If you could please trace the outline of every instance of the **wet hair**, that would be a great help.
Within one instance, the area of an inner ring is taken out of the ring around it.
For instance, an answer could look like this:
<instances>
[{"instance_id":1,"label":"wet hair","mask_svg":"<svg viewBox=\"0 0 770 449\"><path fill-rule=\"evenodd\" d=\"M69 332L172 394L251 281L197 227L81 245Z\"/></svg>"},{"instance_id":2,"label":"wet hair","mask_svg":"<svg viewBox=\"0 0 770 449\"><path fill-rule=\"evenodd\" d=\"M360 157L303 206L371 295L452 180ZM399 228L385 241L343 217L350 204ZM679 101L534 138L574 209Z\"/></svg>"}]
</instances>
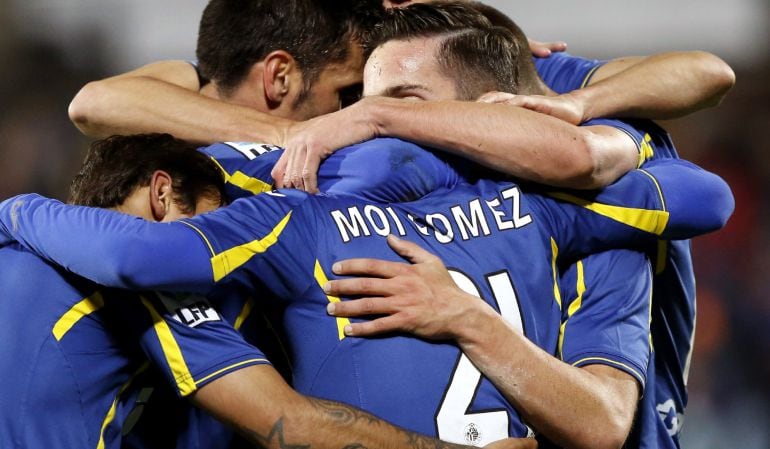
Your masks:
<instances>
[{"instance_id":1,"label":"wet hair","mask_svg":"<svg viewBox=\"0 0 770 449\"><path fill-rule=\"evenodd\" d=\"M443 75L454 81L460 100L474 100L484 93L493 90L515 93L518 91L518 69L517 60L521 56L522 47L510 31L501 27L496 27L481 13L468 3L438 1L439 2L412 4L405 8L389 10L380 24L372 35L367 35L367 47L375 47L392 40L408 40L414 38L437 38L442 39L436 53L437 61Z\"/></svg>"},{"instance_id":2,"label":"wet hair","mask_svg":"<svg viewBox=\"0 0 770 449\"><path fill-rule=\"evenodd\" d=\"M347 58L351 42L358 41L364 31L379 21L383 8L379 0L210 0L201 17L196 51L200 73L204 78L215 81L221 95L228 96L244 80L252 66L262 60L270 53L277 50L284 50L293 56L303 74L304 90L309 90L327 64L342 62Z\"/></svg>"},{"instance_id":3,"label":"wet hair","mask_svg":"<svg viewBox=\"0 0 770 449\"><path fill-rule=\"evenodd\" d=\"M222 202L225 197L223 174L210 158L196 150L196 146L167 134L141 134L128 136L114 136L93 142L89 148L80 170L71 182L68 202L72 204L105 208L120 206L137 188L149 185L153 173L158 170L166 171L172 178L173 198L183 213L194 213L199 198L210 198Z\"/></svg>"}]
</instances>

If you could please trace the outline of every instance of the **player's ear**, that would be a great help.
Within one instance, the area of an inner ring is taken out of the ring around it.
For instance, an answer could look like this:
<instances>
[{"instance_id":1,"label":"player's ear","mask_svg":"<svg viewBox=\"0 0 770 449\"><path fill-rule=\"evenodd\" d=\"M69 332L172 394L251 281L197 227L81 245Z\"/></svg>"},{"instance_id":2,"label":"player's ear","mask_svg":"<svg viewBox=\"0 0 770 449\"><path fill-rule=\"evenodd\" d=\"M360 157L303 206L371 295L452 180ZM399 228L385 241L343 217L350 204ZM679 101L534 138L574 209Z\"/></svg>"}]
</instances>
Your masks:
<instances>
[{"instance_id":1,"label":"player's ear","mask_svg":"<svg viewBox=\"0 0 770 449\"><path fill-rule=\"evenodd\" d=\"M267 103L271 109L278 107L294 91L300 88L301 81L299 68L293 56L284 50L276 50L267 55L264 60L263 81L263 86Z\"/></svg>"},{"instance_id":2,"label":"player's ear","mask_svg":"<svg viewBox=\"0 0 770 449\"><path fill-rule=\"evenodd\" d=\"M162 170L157 170L151 175L150 186L150 203L153 219L158 222L163 221L164 218L170 211L173 200L173 180L170 174Z\"/></svg>"}]
</instances>

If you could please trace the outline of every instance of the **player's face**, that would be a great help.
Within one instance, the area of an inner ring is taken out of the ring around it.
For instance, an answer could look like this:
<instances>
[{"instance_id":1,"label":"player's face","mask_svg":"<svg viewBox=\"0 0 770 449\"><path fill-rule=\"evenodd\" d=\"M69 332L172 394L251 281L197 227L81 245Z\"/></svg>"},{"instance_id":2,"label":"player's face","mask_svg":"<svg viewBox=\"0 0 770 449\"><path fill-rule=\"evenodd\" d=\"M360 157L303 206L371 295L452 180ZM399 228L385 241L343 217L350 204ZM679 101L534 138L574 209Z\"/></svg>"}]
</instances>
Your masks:
<instances>
[{"instance_id":1,"label":"player's face","mask_svg":"<svg viewBox=\"0 0 770 449\"><path fill-rule=\"evenodd\" d=\"M376 48L368 60L364 70L364 96L370 96L375 95L406 99L421 100L452 100L457 99L457 91L454 81L444 76L436 60L435 55L440 40L431 38L416 38L402 41L390 41Z\"/></svg>"},{"instance_id":2,"label":"player's face","mask_svg":"<svg viewBox=\"0 0 770 449\"><path fill-rule=\"evenodd\" d=\"M336 111L352 103L360 97L362 86L362 74L364 62L363 54L359 45L351 43L348 53L348 58L344 61L337 63L330 63L324 68L317 79L306 94L304 99L295 105L290 118L297 120L304 120L324 114Z\"/></svg>"}]
</instances>

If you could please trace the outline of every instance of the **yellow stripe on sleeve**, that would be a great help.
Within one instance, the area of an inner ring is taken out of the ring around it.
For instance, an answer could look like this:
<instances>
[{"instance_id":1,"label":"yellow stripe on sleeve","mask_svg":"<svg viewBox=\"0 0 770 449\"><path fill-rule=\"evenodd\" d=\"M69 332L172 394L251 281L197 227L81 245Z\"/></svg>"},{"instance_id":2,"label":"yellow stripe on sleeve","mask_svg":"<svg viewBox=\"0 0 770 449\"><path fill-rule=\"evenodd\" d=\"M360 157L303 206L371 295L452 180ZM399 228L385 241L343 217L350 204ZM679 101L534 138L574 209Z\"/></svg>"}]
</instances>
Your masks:
<instances>
[{"instance_id":1,"label":"yellow stripe on sleeve","mask_svg":"<svg viewBox=\"0 0 770 449\"><path fill-rule=\"evenodd\" d=\"M146 362L138 368L138 369L120 389L112 403L102 423L100 430L99 439L97 445L97 449L105 449L104 432L108 425L114 420L118 402L120 397L128 388L132 383L136 377L148 368L150 362Z\"/></svg>"},{"instance_id":2,"label":"yellow stripe on sleeve","mask_svg":"<svg viewBox=\"0 0 770 449\"><path fill-rule=\"evenodd\" d=\"M245 301L245 302L238 316L237 317L233 326L236 330L240 330L240 329L245 321L251 313L254 305L254 301L250 298Z\"/></svg>"},{"instance_id":3,"label":"yellow stripe on sleeve","mask_svg":"<svg viewBox=\"0 0 770 449\"><path fill-rule=\"evenodd\" d=\"M52 331L56 340L60 341L67 332L82 318L104 307L104 298L98 291L88 297L83 299L67 311L54 325Z\"/></svg>"},{"instance_id":4,"label":"yellow stripe on sleeve","mask_svg":"<svg viewBox=\"0 0 770 449\"><path fill-rule=\"evenodd\" d=\"M639 158L637 168L641 167L643 163L650 159L654 156L654 150L651 144L652 137L647 133L644 137L639 148Z\"/></svg>"},{"instance_id":5,"label":"yellow stripe on sleeve","mask_svg":"<svg viewBox=\"0 0 770 449\"><path fill-rule=\"evenodd\" d=\"M579 310L582 305L582 298L586 290L583 261L581 260L576 263L576 272L577 276L576 285L576 298L569 304L567 318L561 325L560 329L558 345L558 352L561 358L566 327L569 319Z\"/></svg>"},{"instance_id":6,"label":"yellow stripe on sleeve","mask_svg":"<svg viewBox=\"0 0 770 449\"><path fill-rule=\"evenodd\" d=\"M257 254L263 253L272 246L276 242L291 218L292 212L289 212L275 227L271 232L262 239L258 239L242 245L234 247L221 253L214 255L211 259L211 263L213 271L214 281L217 282L246 263Z\"/></svg>"},{"instance_id":7,"label":"yellow stripe on sleeve","mask_svg":"<svg viewBox=\"0 0 770 449\"><path fill-rule=\"evenodd\" d=\"M158 312L149 300L142 296L141 300L145 307L149 312L152 318L153 326L159 341L168 365L173 375L179 391L182 396L186 396L196 391L196 386L192 375L190 372L180 348L168 324Z\"/></svg>"},{"instance_id":8,"label":"yellow stripe on sleeve","mask_svg":"<svg viewBox=\"0 0 770 449\"><path fill-rule=\"evenodd\" d=\"M317 259L315 263L314 274L315 278L318 284L321 288L328 282L328 278L325 274L318 260ZM343 317L337 317L336 320L339 340L343 340L345 338L344 329L346 325L350 324L350 319ZM340 298L335 296L325 295L330 303L335 303L340 302Z\"/></svg>"},{"instance_id":9,"label":"yellow stripe on sleeve","mask_svg":"<svg viewBox=\"0 0 770 449\"><path fill-rule=\"evenodd\" d=\"M558 247L555 239L551 236L552 262L552 273L554 285L553 286L553 291L555 300L559 306L561 311L562 303L559 285L559 277L557 268L556 264L558 256Z\"/></svg>"},{"instance_id":10,"label":"yellow stripe on sleeve","mask_svg":"<svg viewBox=\"0 0 770 449\"><path fill-rule=\"evenodd\" d=\"M271 191L273 190L273 186L257 178L249 176L240 171L237 171L231 174L227 172L221 164L213 157L211 158L223 174L225 183L228 183L250 192L254 194L258 194Z\"/></svg>"},{"instance_id":11,"label":"yellow stripe on sleeve","mask_svg":"<svg viewBox=\"0 0 770 449\"><path fill-rule=\"evenodd\" d=\"M640 230L658 235L661 235L667 226L670 214L666 211L632 208L610 205L594 202L568 194L560 192L551 192L547 194L556 199L568 202L585 208L598 214Z\"/></svg>"},{"instance_id":12,"label":"yellow stripe on sleeve","mask_svg":"<svg viewBox=\"0 0 770 449\"><path fill-rule=\"evenodd\" d=\"M263 358L259 358L255 359L251 359L242 361L228 366L206 376L196 381L196 386L206 382L213 377L217 376L222 373L227 371L231 371L236 369L244 365L251 364L262 362L268 363L268 360Z\"/></svg>"},{"instance_id":13,"label":"yellow stripe on sleeve","mask_svg":"<svg viewBox=\"0 0 770 449\"><path fill-rule=\"evenodd\" d=\"M580 88L585 88L590 82L595 73L601 66L602 65L598 65L598 66L593 67L586 76L581 84Z\"/></svg>"},{"instance_id":14,"label":"yellow stripe on sleeve","mask_svg":"<svg viewBox=\"0 0 770 449\"><path fill-rule=\"evenodd\" d=\"M639 381L641 385L645 385L645 380L639 371L624 363L614 360L601 357L587 357L572 363L572 366L584 365L593 364L589 362L604 362L611 365L624 368L629 372Z\"/></svg>"}]
</instances>

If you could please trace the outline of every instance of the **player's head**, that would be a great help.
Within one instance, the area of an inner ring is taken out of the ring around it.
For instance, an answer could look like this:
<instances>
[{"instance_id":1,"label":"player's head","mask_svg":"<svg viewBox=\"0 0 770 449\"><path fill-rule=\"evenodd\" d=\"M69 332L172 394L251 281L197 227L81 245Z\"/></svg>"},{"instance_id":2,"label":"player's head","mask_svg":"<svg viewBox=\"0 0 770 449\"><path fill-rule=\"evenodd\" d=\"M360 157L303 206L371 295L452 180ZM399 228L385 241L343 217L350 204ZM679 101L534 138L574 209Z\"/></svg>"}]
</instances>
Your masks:
<instances>
[{"instance_id":1,"label":"player's head","mask_svg":"<svg viewBox=\"0 0 770 449\"><path fill-rule=\"evenodd\" d=\"M380 0L211 0L203 12L200 24L197 47L197 56L201 74L214 82L220 98L277 115L299 120L337 110L350 93L360 93L363 57L359 43L359 34L379 19L382 8Z\"/></svg>"},{"instance_id":2,"label":"player's head","mask_svg":"<svg viewBox=\"0 0 770 449\"><path fill-rule=\"evenodd\" d=\"M470 5L456 2L433 2L429 4L413 4L406 8L389 10L370 44L374 49L366 64L364 75L366 95L382 95L429 100L474 100L483 94L492 90L517 93L518 74L516 62L524 48L511 32L500 27L493 27L485 17Z\"/></svg>"},{"instance_id":3,"label":"player's head","mask_svg":"<svg viewBox=\"0 0 770 449\"><path fill-rule=\"evenodd\" d=\"M405 7L411 4L418 3L429 3L434 0L383 0L383 4L386 8L390 8ZM472 0L455 0L461 2L469 2Z\"/></svg>"},{"instance_id":4,"label":"player's head","mask_svg":"<svg viewBox=\"0 0 770 449\"><path fill-rule=\"evenodd\" d=\"M217 166L205 155L197 151L195 146L166 134L144 134L128 136L114 136L94 142L90 147L80 170L71 183L68 202L72 204L113 209L154 221L170 221L208 211L220 207L225 196L223 175Z\"/></svg>"}]
</instances>

